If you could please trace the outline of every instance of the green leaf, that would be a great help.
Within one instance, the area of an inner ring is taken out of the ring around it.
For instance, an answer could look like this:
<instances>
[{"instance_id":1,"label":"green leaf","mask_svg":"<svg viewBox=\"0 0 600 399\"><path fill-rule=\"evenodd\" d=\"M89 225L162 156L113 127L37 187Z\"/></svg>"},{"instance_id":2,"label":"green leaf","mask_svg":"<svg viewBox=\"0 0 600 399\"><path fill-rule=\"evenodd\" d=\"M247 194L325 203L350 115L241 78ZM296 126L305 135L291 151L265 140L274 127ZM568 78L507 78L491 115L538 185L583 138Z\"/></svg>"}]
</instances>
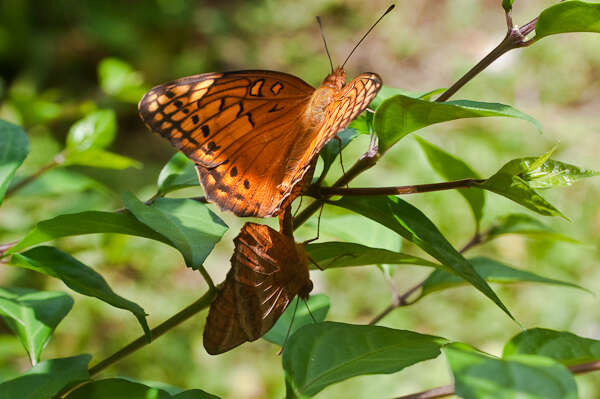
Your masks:
<instances>
[{"instance_id":1,"label":"green leaf","mask_svg":"<svg viewBox=\"0 0 600 399\"><path fill-rule=\"evenodd\" d=\"M581 168L573 165L554 160L548 159L541 163L536 162L536 158L522 158L521 160L524 170L521 175L523 180L527 181L530 187L537 188L549 188L554 187L569 186L581 179L600 175L600 172Z\"/></svg>"},{"instance_id":2,"label":"green leaf","mask_svg":"<svg viewBox=\"0 0 600 399\"><path fill-rule=\"evenodd\" d=\"M312 260L318 264L320 268L325 269L356 266L360 266L382 264L405 264L425 266L446 269L446 266L431 262L415 256L380 248L374 248L355 243L337 242L311 243L304 248Z\"/></svg>"},{"instance_id":3,"label":"green leaf","mask_svg":"<svg viewBox=\"0 0 600 399\"><path fill-rule=\"evenodd\" d=\"M573 376L566 367L549 358L530 355L513 356L503 359L496 358L476 350L464 344L455 343L445 347L444 351L455 379L455 393L463 399L482 399L486 398L503 399L578 399L577 387Z\"/></svg>"},{"instance_id":4,"label":"green leaf","mask_svg":"<svg viewBox=\"0 0 600 399\"><path fill-rule=\"evenodd\" d=\"M94 111L72 125L67 136L67 150L70 152L81 152L92 148L101 149L108 147L115 138L117 127L116 115L114 111L110 109L103 109Z\"/></svg>"},{"instance_id":5,"label":"green leaf","mask_svg":"<svg viewBox=\"0 0 600 399\"><path fill-rule=\"evenodd\" d=\"M323 160L323 169L320 176L325 176L331 167L333 163L339 154L341 149L343 150L346 146L360 134L357 130L350 128L341 131L337 133L337 137L341 140L341 144L337 139L332 139L324 146L320 152L320 155Z\"/></svg>"},{"instance_id":6,"label":"green leaf","mask_svg":"<svg viewBox=\"0 0 600 399\"><path fill-rule=\"evenodd\" d=\"M331 204L345 208L369 218L383 225L396 232L409 241L414 243L440 262L453 270L494 302L508 315L513 318L508 310L481 276L477 274L471 265L461 254L456 251L435 226L420 210L406 202L394 196L361 197L357 196L347 196Z\"/></svg>"},{"instance_id":7,"label":"green leaf","mask_svg":"<svg viewBox=\"0 0 600 399\"><path fill-rule=\"evenodd\" d=\"M531 210L545 216L560 216L568 220L562 213L537 193L528 183L523 177L527 177L528 169L528 165L524 160L532 160L532 158L521 158L512 160L505 164L498 172L488 179L476 186L496 193L505 197Z\"/></svg>"},{"instance_id":8,"label":"green leaf","mask_svg":"<svg viewBox=\"0 0 600 399\"><path fill-rule=\"evenodd\" d=\"M477 257L469 260L476 272L488 282L507 284L523 282L531 282L549 284L581 289L585 290L584 288L576 284L548 278L526 271L517 269L491 259L483 257ZM422 290L419 299L434 292L467 284L465 280L455 274L451 274L441 270L436 270L430 274L423 283Z\"/></svg>"},{"instance_id":9,"label":"green leaf","mask_svg":"<svg viewBox=\"0 0 600 399\"><path fill-rule=\"evenodd\" d=\"M0 119L0 204L3 200L10 182L19 166L20 166L26 157L29 151L29 144L27 136L22 128L18 126Z\"/></svg>"},{"instance_id":10,"label":"green leaf","mask_svg":"<svg viewBox=\"0 0 600 399\"><path fill-rule=\"evenodd\" d=\"M540 239L562 241L573 243L580 243L580 242L567 236L556 232L551 228L538 220L526 214L509 214L496 219L489 230L486 237L486 241L490 241L502 235L509 234L516 234L525 235L529 237Z\"/></svg>"},{"instance_id":11,"label":"green leaf","mask_svg":"<svg viewBox=\"0 0 600 399\"><path fill-rule=\"evenodd\" d=\"M536 25L536 32L535 39L540 39L547 36L555 34L571 32L600 32L600 3L590 3L579 1L568 1L556 4L544 10L539 16Z\"/></svg>"},{"instance_id":12,"label":"green leaf","mask_svg":"<svg viewBox=\"0 0 600 399\"><path fill-rule=\"evenodd\" d=\"M173 399L219 399L219 397L208 393L202 390L198 389L191 389L193 390L188 390L172 396Z\"/></svg>"},{"instance_id":13,"label":"green leaf","mask_svg":"<svg viewBox=\"0 0 600 399\"><path fill-rule=\"evenodd\" d=\"M507 342L504 348L503 355L505 357L516 355L536 355L548 357L556 360L566 366L581 364L600 360L600 341L581 337L569 332L555 331L547 329L535 328L523 332L517 335Z\"/></svg>"},{"instance_id":14,"label":"green leaf","mask_svg":"<svg viewBox=\"0 0 600 399\"><path fill-rule=\"evenodd\" d=\"M38 291L26 289L0 289L0 314L6 323L17 336L25 348L33 365L38 363L42 350L56 327L71 309L73 304L73 299L63 292L47 291Z\"/></svg>"},{"instance_id":15,"label":"green leaf","mask_svg":"<svg viewBox=\"0 0 600 399\"><path fill-rule=\"evenodd\" d=\"M176 190L193 186L198 186L199 182L194 163L181 152L177 152L165 165L160 172L158 179L158 193L163 194L163 195Z\"/></svg>"},{"instance_id":16,"label":"green leaf","mask_svg":"<svg viewBox=\"0 0 600 399\"><path fill-rule=\"evenodd\" d=\"M77 165L101 168L122 170L130 167L141 168L142 164L136 160L114 153L97 148L91 148L80 152L67 152L65 159L65 165Z\"/></svg>"},{"instance_id":17,"label":"green leaf","mask_svg":"<svg viewBox=\"0 0 600 399\"><path fill-rule=\"evenodd\" d=\"M65 399L167 399L171 398L176 399L220 399L217 397L207 393L199 389L195 389L184 391L174 395L169 394L167 391L156 387L152 387L141 383L121 378L109 378L101 380L92 381L76 389L69 394Z\"/></svg>"},{"instance_id":18,"label":"green leaf","mask_svg":"<svg viewBox=\"0 0 600 399\"><path fill-rule=\"evenodd\" d=\"M88 368L88 364L91 358L91 355L80 355L74 357L46 360L36 365L20 376L0 383L0 397L3 399L45 399L52 398L64 388L74 383L89 379Z\"/></svg>"},{"instance_id":19,"label":"green leaf","mask_svg":"<svg viewBox=\"0 0 600 399\"><path fill-rule=\"evenodd\" d=\"M396 372L416 363L437 357L440 353L440 348L448 342L443 338L420 334L414 332L369 325L355 325L332 322L324 322L304 326L291 337L284 348L282 360L287 382L287 388L300 396L312 396L328 386L355 376L371 374L388 374Z\"/></svg>"},{"instance_id":20,"label":"green leaf","mask_svg":"<svg viewBox=\"0 0 600 399\"><path fill-rule=\"evenodd\" d=\"M325 319L330 307L330 300L328 296L323 294L317 294L309 297L308 301L298 304L299 298L295 297L284 312L279 318L275 324L262 338L278 345L283 346L287 335L292 336L297 330L306 325L317 322L321 322Z\"/></svg>"},{"instance_id":21,"label":"green leaf","mask_svg":"<svg viewBox=\"0 0 600 399\"><path fill-rule=\"evenodd\" d=\"M125 62L119 59L110 57L102 60L98 66L98 78L101 89L107 94L125 102L137 103L147 90L143 85L142 75Z\"/></svg>"},{"instance_id":22,"label":"green leaf","mask_svg":"<svg viewBox=\"0 0 600 399\"><path fill-rule=\"evenodd\" d=\"M22 239L13 247L8 250L6 254L14 253L37 244L54 240L62 237L87 234L104 233L116 233L137 236L163 242L171 246L170 240L139 222L131 213L116 213L96 211L87 211L85 212L62 215L40 222Z\"/></svg>"},{"instance_id":23,"label":"green leaf","mask_svg":"<svg viewBox=\"0 0 600 399\"><path fill-rule=\"evenodd\" d=\"M440 176L449 181L470 178L480 179L479 175L463 161L457 158L438 147L419 137L415 137L425 154L431 166ZM457 189L457 192L463 196L469 205L473 214L478 230L483 213L483 209L485 202L485 194L482 190L470 188Z\"/></svg>"},{"instance_id":24,"label":"green leaf","mask_svg":"<svg viewBox=\"0 0 600 399\"><path fill-rule=\"evenodd\" d=\"M405 90L403 89L385 86L382 86L379 91L377 95L370 104L370 109L376 110L387 100L392 97L400 95L412 98L418 98L429 93L422 94Z\"/></svg>"},{"instance_id":25,"label":"green leaf","mask_svg":"<svg viewBox=\"0 0 600 399\"><path fill-rule=\"evenodd\" d=\"M374 128L379 138L379 153L384 153L403 137L412 132L430 125L458 119L496 116L518 118L532 123L539 131L542 126L532 117L507 105L496 103L491 103L462 100L443 102L432 102L402 95L397 95L386 100L380 105L375 114L374 121Z\"/></svg>"},{"instance_id":26,"label":"green leaf","mask_svg":"<svg viewBox=\"0 0 600 399\"><path fill-rule=\"evenodd\" d=\"M141 383L134 382L118 378L110 378L102 380L93 381L81 386L70 393L65 399L157 399L167 399L172 397L167 392L158 388L150 387Z\"/></svg>"},{"instance_id":27,"label":"green leaf","mask_svg":"<svg viewBox=\"0 0 600 399\"><path fill-rule=\"evenodd\" d=\"M512 9L512 7L514 0L502 0L502 6L506 12L510 12Z\"/></svg>"},{"instance_id":28,"label":"green leaf","mask_svg":"<svg viewBox=\"0 0 600 399\"><path fill-rule=\"evenodd\" d=\"M17 266L33 270L46 275L61 279L67 286L80 294L97 298L115 307L130 311L137 319L145 332L148 339L150 339L150 332L145 318L146 314L142 307L116 294L110 287L102 276L89 267L68 254L63 252L56 248L47 246L39 246L20 254L12 254L11 263Z\"/></svg>"},{"instance_id":29,"label":"green leaf","mask_svg":"<svg viewBox=\"0 0 600 399\"><path fill-rule=\"evenodd\" d=\"M146 205L129 193L123 193L123 203L134 215L138 220L168 239L172 245L180 251L184 258L187 266L196 269L200 267L215 245L221 238L228 228L226 224L204 204L190 199L159 198L150 205Z\"/></svg>"}]
</instances>

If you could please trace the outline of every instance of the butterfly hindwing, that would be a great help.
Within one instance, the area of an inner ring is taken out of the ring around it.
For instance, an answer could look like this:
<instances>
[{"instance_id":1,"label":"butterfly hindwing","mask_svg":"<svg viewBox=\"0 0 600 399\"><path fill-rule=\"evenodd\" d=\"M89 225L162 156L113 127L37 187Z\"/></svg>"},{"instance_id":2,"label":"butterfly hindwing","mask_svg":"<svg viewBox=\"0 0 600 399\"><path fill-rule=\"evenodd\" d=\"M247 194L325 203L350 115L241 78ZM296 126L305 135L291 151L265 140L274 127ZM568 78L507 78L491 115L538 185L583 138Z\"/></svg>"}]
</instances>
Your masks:
<instances>
[{"instance_id":1,"label":"butterfly hindwing","mask_svg":"<svg viewBox=\"0 0 600 399\"><path fill-rule=\"evenodd\" d=\"M306 257L296 245L292 237L285 236L265 225L246 223L234 241L235 249L231 261L232 265L225 281L220 287L216 297L210 308L204 333L204 346L210 354L222 353L246 341L253 341L263 336L275 323L295 296L300 295L307 297L312 285L309 278Z\"/></svg>"}]
</instances>

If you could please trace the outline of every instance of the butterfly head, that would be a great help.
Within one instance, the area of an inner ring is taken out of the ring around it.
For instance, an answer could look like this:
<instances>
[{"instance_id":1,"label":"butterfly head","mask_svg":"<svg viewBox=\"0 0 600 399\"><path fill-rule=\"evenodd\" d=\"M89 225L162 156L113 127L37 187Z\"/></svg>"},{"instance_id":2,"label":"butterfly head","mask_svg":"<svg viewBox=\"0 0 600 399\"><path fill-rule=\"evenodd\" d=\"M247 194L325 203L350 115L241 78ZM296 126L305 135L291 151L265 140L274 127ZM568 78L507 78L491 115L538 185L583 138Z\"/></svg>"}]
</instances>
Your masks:
<instances>
[{"instance_id":1,"label":"butterfly head","mask_svg":"<svg viewBox=\"0 0 600 399\"><path fill-rule=\"evenodd\" d=\"M332 88L336 90L340 90L342 88L346 85L345 71L344 71L343 67L339 67L335 70L324 79L322 86L328 87Z\"/></svg>"}]
</instances>

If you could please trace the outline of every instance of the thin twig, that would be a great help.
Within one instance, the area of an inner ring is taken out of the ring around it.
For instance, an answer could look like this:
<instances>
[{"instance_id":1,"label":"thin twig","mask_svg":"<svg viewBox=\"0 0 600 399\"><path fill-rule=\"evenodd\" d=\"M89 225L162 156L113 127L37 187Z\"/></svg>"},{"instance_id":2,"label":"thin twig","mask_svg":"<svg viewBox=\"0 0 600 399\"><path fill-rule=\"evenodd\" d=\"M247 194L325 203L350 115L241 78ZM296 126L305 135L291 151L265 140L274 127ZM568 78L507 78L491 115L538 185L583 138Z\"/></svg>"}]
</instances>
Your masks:
<instances>
[{"instance_id":1,"label":"thin twig","mask_svg":"<svg viewBox=\"0 0 600 399\"><path fill-rule=\"evenodd\" d=\"M206 294L190 305L180 311L150 331L151 335L153 341L171 329L208 307L214 298L216 291L213 289L209 289ZM105 359L101 361L89 369L90 378L91 377L128 355L149 344L145 336L143 335Z\"/></svg>"},{"instance_id":2,"label":"thin twig","mask_svg":"<svg viewBox=\"0 0 600 399\"><path fill-rule=\"evenodd\" d=\"M369 324L373 325L376 324L398 307L402 307L410 305L414 303L414 300L409 302L408 298L415 292L420 289L423 285L425 280L424 280L407 290L401 295L397 296L390 305L389 305L372 319ZM463 247L459 252L461 254L465 252L475 246L480 244L485 241L481 238L485 235L480 233L475 233L473 237Z\"/></svg>"},{"instance_id":3,"label":"thin twig","mask_svg":"<svg viewBox=\"0 0 600 399\"><path fill-rule=\"evenodd\" d=\"M446 101L467 83L485 69L498 58L507 52L514 49L527 46L535 42L535 38L525 42L525 37L534 30L537 22L537 18L520 27L513 26L512 18L508 12L506 17L508 28L507 33L501 42L488 54L448 89L438 97L435 101L440 102Z\"/></svg>"},{"instance_id":4,"label":"thin twig","mask_svg":"<svg viewBox=\"0 0 600 399\"><path fill-rule=\"evenodd\" d=\"M7 198L13 195L20 190L34 181L46 172L60 165L64 162L64 157L62 154L58 154L52 161L45 165L41 167L36 172L20 181L11 187L6 191L5 198Z\"/></svg>"},{"instance_id":5,"label":"thin twig","mask_svg":"<svg viewBox=\"0 0 600 399\"><path fill-rule=\"evenodd\" d=\"M420 193L472 187L485 181L482 179L463 179L461 180L429 184L385 187L359 188L325 187L319 187L315 190L320 195L326 196L339 195L347 195L367 196L372 195L376 196L381 195L400 195Z\"/></svg>"}]
</instances>

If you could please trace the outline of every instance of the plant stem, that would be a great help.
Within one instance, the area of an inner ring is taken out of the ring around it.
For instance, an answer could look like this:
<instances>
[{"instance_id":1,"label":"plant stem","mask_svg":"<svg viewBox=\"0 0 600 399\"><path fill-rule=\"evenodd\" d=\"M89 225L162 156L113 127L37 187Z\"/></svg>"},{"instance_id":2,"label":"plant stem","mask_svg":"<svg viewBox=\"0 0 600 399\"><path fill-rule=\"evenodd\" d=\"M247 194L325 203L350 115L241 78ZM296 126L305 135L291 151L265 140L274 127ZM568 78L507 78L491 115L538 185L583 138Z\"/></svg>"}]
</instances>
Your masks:
<instances>
[{"instance_id":1,"label":"plant stem","mask_svg":"<svg viewBox=\"0 0 600 399\"><path fill-rule=\"evenodd\" d=\"M20 181L11 187L6 191L5 198L7 198L15 194L15 193L34 181L47 171L52 169L57 166L61 165L64 161L64 157L62 154L58 154L52 161L47 164L43 166L34 173L26 178Z\"/></svg>"},{"instance_id":2,"label":"plant stem","mask_svg":"<svg viewBox=\"0 0 600 399\"><path fill-rule=\"evenodd\" d=\"M431 399L444 397L449 396L454 394L454 385L447 385L445 386L439 387L413 394L397 397L394 399ZM568 366L569 370L574 374L581 374L589 372L596 371L600 370L600 361L595 361L597 362L592 362L578 365Z\"/></svg>"},{"instance_id":3,"label":"plant stem","mask_svg":"<svg viewBox=\"0 0 600 399\"><path fill-rule=\"evenodd\" d=\"M396 299L381 312L374 317L368 324L373 325L380 321L395 309L401 307L410 305L415 302L407 299L415 292L423 286L425 279L423 281L417 284L406 291L401 295L397 296ZM461 254L465 252L471 248L484 242L482 239L483 235L479 233L475 233L474 235L467 243L459 252Z\"/></svg>"},{"instance_id":4,"label":"plant stem","mask_svg":"<svg viewBox=\"0 0 600 399\"><path fill-rule=\"evenodd\" d=\"M438 97L435 101L440 102L446 101L467 83L485 69L498 58L510 50L530 45L536 40L534 38L528 41L524 40L526 36L534 30L537 22L537 18L519 28L513 25L511 16L508 12L506 15L508 30L503 40L488 54L448 89Z\"/></svg>"},{"instance_id":5,"label":"plant stem","mask_svg":"<svg viewBox=\"0 0 600 399\"><path fill-rule=\"evenodd\" d=\"M429 184L386 187L364 188L321 187L318 188L318 194L327 196L336 195L358 195L362 196L369 195L401 195L445 190L470 187L486 181L482 179L463 179L461 180Z\"/></svg>"},{"instance_id":6,"label":"plant stem","mask_svg":"<svg viewBox=\"0 0 600 399\"><path fill-rule=\"evenodd\" d=\"M341 187L347 185L352 180L363 172L376 164L380 156L377 152L377 146L371 143L369 150L344 174L335 182L333 183L332 187ZM310 204L297 215L294 219L293 225L295 229L307 221L315 212L319 210L323 202L330 196L326 195L324 197Z\"/></svg>"},{"instance_id":7,"label":"plant stem","mask_svg":"<svg viewBox=\"0 0 600 399\"><path fill-rule=\"evenodd\" d=\"M209 289L206 294L190 305L180 311L156 327L151 330L152 341L196 314L205 309L210 305L216 293L215 289ZM89 369L90 378L124 357L149 344L145 336L141 336L107 358L101 361Z\"/></svg>"}]
</instances>

